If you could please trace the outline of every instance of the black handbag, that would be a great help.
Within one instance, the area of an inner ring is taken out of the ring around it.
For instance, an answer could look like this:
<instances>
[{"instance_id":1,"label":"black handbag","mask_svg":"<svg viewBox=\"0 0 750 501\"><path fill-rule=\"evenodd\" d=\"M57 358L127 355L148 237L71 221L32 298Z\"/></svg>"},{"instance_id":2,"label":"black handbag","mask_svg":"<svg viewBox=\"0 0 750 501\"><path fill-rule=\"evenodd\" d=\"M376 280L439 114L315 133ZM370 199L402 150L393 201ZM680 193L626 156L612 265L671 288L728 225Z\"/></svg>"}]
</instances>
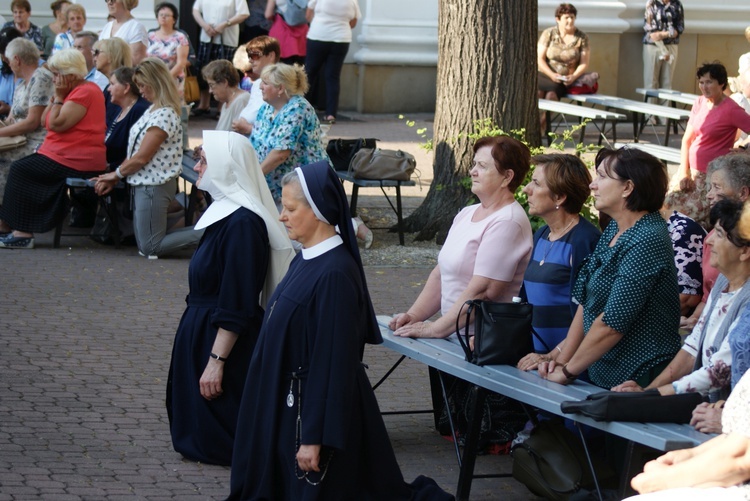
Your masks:
<instances>
[{"instance_id":1,"label":"black handbag","mask_svg":"<svg viewBox=\"0 0 750 501\"><path fill-rule=\"evenodd\" d=\"M512 472L513 478L525 485L531 492L548 500L565 500L582 488L590 488L594 486L594 480L581 441L559 421L548 420L540 423L532 430L528 439L511 447L513 462ZM595 461L596 475L600 482L609 482L615 475L602 461Z\"/></svg>"},{"instance_id":2,"label":"black handbag","mask_svg":"<svg viewBox=\"0 0 750 501\"><path fill-rule=\"evenodd\" d=\"M363 148L376 148L377 139L373 138L360 138L356 139L332 139L327 143L326 151L336 171L348 171L351 161L356 153Z\"/></svg>"},{"instance_id":3,"label":"black handbag","mask_svg":"<svg viewBox=\"0 0 750 501\"><path fill-rule=\"evenodd\" d=\"M477 365L516 365L521 358L534 351L531 325L533 308L531 304L518 302L508 303L498 303L480 300L467 300L462 307L456 319L456 330L459 341L466 355L466 360ZM469 347L469 333L470 317L474 312L474 347L473 352ZM468 306L466 313L466 323L464 329L463 340L459 328L459 320L465 306Z\"/></svg>"},{"instance_id":4,"label":"black handbag","mask_svg":"<svg viewBox=\"0 0 750 501\"><path fill-rule=\"evenodd\" d=\"M694 392L675 395L661 396L657 389L641 392L612 392L604 391L587 396L586 400L578 401L566 401L561 403L561 410L565 413L579 413L590 417L598 421L615 421L688 424L691 419L693 410L704 400L700 393Z\"/></svg>"}]
</instances>

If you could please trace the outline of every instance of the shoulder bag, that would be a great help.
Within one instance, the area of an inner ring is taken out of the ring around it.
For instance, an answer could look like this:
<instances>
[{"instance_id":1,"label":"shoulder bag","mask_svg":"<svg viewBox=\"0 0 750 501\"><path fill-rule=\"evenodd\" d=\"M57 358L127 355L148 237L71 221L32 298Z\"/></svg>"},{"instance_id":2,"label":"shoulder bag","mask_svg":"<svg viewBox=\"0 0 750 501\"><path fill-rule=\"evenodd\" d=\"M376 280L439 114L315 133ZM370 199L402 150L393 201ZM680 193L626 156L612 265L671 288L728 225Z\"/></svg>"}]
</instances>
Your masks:
<instances>
[{"instance_id":1,"label":"shoulder bag","mask_svg":"<svg viewBox=\"0 0 750 501\"><path fill-rule=\"evenodd\" d=\"M511 449L511 455L513 459L512 476L527 487L531 492L546 499L564 501L582 488L590 488L594 486L594 480L581 441L559 420L546 420L537 424L531 432L530 437L523 442L513 445ZM614 477L614 473L601 461L595 461L596 475L600 482L610 482Z\"/></svg>"},{"instance_id":2,"label":"shoulder bag","mask_svg":"<svg viewBox=\"0 0 750 501\"><path fill-rule=\"evenodd\" d=\"M336 171L347 171L354 156L361 148L376 148L377 139L373 138L358 138L356 139L331 139L327 144L326 151Z\"/></svg>"},{"instance_id":3,"label":"shoulder bag","mask_svg":"<svg viewBox=\"0 0 750 501\"><path fill-rule=\"evenodd\" d=\"M477 365L516 365L521 358L534 351L531 326L533 306L528 303L519 302L507 303L495 303L490 301L474 300L469 300L464 303L456 319L456 330L457 336L466 356L466 360ZM473 352L469 346L469 327L472 313L474 313L474 347ZM459 320L465 306L467 306L463 338L459 329Z\"/></svg>"},{"instance_id":4,"label":"shoulder bag","mask_svg":"<svg viewBox=\"0 0 750 501\"><path fill-rule=\"evenodd\" d=\"M184 91L184 101L187 103L191 103L200 100L200 91L197 76L193 74L193 71L190 66L186 66L185 70Z\"/></svg>"},{"instance_id":5,"label":"shoulder bag","mask_svg":"<svg viewBox=\"0 0 750 501\"><path fill-rule=\"evenodd\" d=\"M307 24L306 13L308 0L288 0L287 5L286 12L282 13L277 9L288 26L292 27Z\"/></svg>"},{"instance_id":6,"label":"shoulder bag","mask_svg":"<svg viewBox=\"0 0 750 501\"><path fill-rule=\"evenodd\" d=\"M378 148L361 148L354 156L349 166L349 171L352 176L359 179L388 180L408 181L416 167L416 161L413 155L401 150L385 150Z\"/></svg>"},{"instance_id":7,"label":"shoulder bag","mask_svg":"<svg viewBox=\"0 0 750 501\"><path fill-rule=\"evenodd\" d=\"M0 137L0 152L8 151L23 146L27 143L27 138L23 135L18 135L16 136L4 137ZM0 127L4 127L10 125L0 120Z\"/></svg>"}]
</instances>

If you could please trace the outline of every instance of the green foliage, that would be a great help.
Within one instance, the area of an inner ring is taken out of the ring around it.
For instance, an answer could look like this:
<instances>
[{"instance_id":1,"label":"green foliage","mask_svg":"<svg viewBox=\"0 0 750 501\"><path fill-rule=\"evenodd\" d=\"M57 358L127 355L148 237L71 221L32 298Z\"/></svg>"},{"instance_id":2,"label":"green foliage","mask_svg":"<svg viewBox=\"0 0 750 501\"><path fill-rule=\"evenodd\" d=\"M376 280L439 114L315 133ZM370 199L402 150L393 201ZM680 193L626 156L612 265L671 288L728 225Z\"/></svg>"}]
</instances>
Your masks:
<instances>
[{"instance_id":1,"label":"green foliage","mask_svg":"<svg viewBox=\"0 0 750 501\"><path fill-rule=\"evenodd\" d=\"M504 135L515 138L528 146L532 156L545 153L545 151L553 150L559 152L563 152L567 144L572 144L576 153L579 157L585 153L594 152L600 148L576 142L574 136L589 122L588 118L580 124L567 128L559 134L550 131L549 136L551 140L549 147L532 147L526 140L526 130L522 128L505 132L496 125L491 118L474 120L473 131L459 133L457 138L467 138L473 142L483 137L490 137ZM520 187L515 194L516 199L526 212L534 232L546 224L541 218L528 213L528 201L527 196ZM594 197L589 197L581 210L581 216L593 224L598 226L598 216L594 211ZM433 139L426 136L426 128L420 128L415 131L425 142L419 146L426 150L431 152L433 148ZM469 191L471 187L471 178L467 176L460 180L461 185ZM526 186L531 180L535 166L533 164L521 186ZM472 195L467 202L467 206L478 202ZM415 121L405 120L406 126L412 127L416 125ZM594 167L591 161L584 161L589 168ZM403 115L399 115L399 119L406 120Z\"/></svg>"}]
</instances>

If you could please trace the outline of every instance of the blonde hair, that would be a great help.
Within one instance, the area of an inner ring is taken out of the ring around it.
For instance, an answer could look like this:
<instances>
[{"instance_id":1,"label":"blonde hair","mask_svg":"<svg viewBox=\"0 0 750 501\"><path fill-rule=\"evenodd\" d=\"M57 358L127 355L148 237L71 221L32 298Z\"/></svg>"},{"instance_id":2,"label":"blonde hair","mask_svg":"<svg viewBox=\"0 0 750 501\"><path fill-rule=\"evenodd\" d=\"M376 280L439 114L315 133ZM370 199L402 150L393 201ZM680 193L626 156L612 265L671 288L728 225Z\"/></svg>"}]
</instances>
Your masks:
<instances>
[{"instance_id":1,"label":"blonde hair","mask_svg":"<svg viewBox=\"0 0 750 501\"><path fill-rule=\"evenodd\" d=\"M66 9L66 20L67 20L70 13L76 13L80 14L83 18L85 23L87 19L85 8L82 5L78 4L70 4Z\"/></svg>"},{"instance_id":2,"label":"blonde hair","mask_svg":"<svg viewBox=\"0 0 750 501\"><path fill-rule=\"evenodd\" d=\"M749 26L745 29L744 33L746 38L749 43L750 41L750 26Z\"/></svg>"},{"instance_id":3,"label":"blonde hair","mask_svg":"<svg viewBox=\"0 0 750 501\"><path fill-rule=\"evenodd\" d=\"M121 0L122 5L123 5L126 10L130 11L134 9L139 6L139 1L137 0Z\"/></svg>"},{"instance_id":4,"label":"blonde hair","mask_svg":"<svg viewBox=\"0 0 750 501\"><path fill-rule=\"evenodd\" d=\"M62 75L75 75L81 78L85 78L88 73L86 62L84 57L77 49L71 48L58 51L49 58L48 63L49 69Z\"/></svg>"},{"instance_id":5,"label":"blonde hair","mask_svg":"<svg viewBox=\"0 0 750 501\"><path fill-rule=\"evenodd\" d=\"M151 87L155 95L153 103L155 108L172 107L179 117L181 114L181 104L179 95L175 81L171 75L167 66L162 60L152 57L143 59L135 68L133 80L138 85Z\"/></svg>"},{"instance_id":6,"label":"blonde hair","mask_svg":"<svg viewBox=\"0 0 750 501\"><path fill-rule=\"evenodd\" d=\"M307 76L303 67L297 64L291 65L283 63L278 63L267 66L261 71L261 80L275 86L280 86L284 88L286 92L290 97L296 95L302 96L308 91L309 87Z\"/></svg>"},{"instance_id":7,"label":"blonde hair","mask_svg":"<svg viewBox=\"0 0 750 501\"><path fill-rule=\"evenodd\" d=\"M104 51L109 56L110 66L112 71L120 67L133 67L131 49L127 42L117 37L106 39L98 42L97 48Z\"/></svg>"}]
</instances>

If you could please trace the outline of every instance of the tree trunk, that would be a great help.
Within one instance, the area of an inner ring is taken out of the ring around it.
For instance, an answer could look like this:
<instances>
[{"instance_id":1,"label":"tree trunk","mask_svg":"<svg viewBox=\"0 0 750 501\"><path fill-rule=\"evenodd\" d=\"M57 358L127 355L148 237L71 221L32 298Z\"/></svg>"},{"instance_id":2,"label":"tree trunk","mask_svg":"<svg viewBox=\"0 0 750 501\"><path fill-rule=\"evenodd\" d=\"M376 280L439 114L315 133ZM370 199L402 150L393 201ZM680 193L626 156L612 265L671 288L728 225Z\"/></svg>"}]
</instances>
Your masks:
<instances>
[{"instance_id":1,"label":"tree trunk","mask_svg":"<svg viewBox=\"0 0 750 501\"><path fill-rule=\"evenodd\" d=\"M437 98L434 131L434 180L423 203L405 222L407 231L418 232L417 240L429 240L437 236L438 243L442 243L455 215L467 202L472 193L460 183L468 175L473 159L472 140L459 134L474 133L474 121L489 118L504 131L525 129L529 143L540 144L540 133L537 104L537 76L536 51L538 2L526 0L439 0L439 42L437 76Z\"/></svg>"}]
</instances>

